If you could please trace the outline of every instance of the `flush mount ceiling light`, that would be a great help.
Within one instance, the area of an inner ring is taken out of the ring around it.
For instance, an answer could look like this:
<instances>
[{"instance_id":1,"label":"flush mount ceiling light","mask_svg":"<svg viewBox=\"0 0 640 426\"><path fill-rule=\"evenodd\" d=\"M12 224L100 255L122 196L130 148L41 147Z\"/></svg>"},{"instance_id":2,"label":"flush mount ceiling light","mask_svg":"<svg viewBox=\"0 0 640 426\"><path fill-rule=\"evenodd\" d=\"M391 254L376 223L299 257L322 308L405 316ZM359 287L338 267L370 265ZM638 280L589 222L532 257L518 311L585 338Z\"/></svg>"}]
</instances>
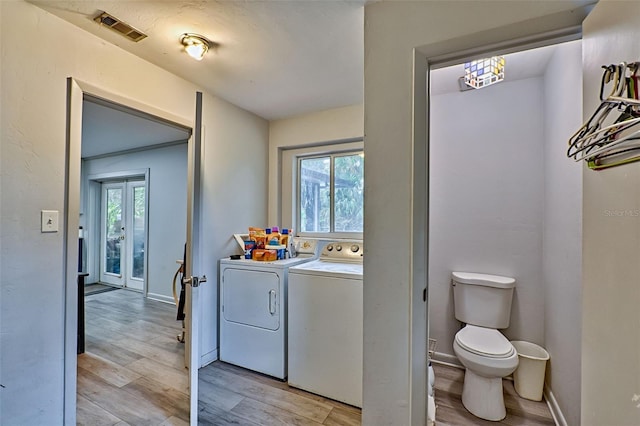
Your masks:
<instances>
[{"instance_id":1,"label":"flush mount ceiling light","mask_svg":"<svg viewBox=\"0 0 640 426\"><path fill-rule=\"evenodd\" d=\"M495 57L480 59L464 63L464 68L465 72L464 79L465 84L476 89L482 88L504 80L505 60L503 56L493 56Z\"/></svg>"},{"instance_id":2,"label":"flush mount ceiling light","mask_svg":"<svg viewBox=\"0 0 640 426\"><path fill-rule=\"evenodd\" d=\"M212 43L204 37L200 35L191 33L185 33L180 37L180 41L184 47L185 52L190 56L198 61L202 60L204 56L209 49L212 45Z\"/></svg>"}]
</instances>

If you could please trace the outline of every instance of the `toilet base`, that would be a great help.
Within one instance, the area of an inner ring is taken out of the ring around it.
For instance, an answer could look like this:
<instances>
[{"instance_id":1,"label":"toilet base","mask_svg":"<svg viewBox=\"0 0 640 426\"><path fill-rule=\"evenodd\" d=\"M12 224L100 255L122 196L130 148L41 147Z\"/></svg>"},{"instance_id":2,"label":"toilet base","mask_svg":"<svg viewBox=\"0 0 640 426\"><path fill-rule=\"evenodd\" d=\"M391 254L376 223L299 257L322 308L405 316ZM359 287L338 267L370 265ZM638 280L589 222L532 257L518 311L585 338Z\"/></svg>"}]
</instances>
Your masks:
<instances>
[{"instance_id":1,"label":"toilet base","mask_svg":"<svg viewBox=\"0 0 640 426\"><path fill-rule=\"evenodd\" d=\"M490 378L481 376L466 368L465 373L462 397L462 402L464 406L469 412L477 417L487 420L494 421L500 421L506 417L506 411L504 403L502 381L502 377Z\"/></svg>"}]
</instances>

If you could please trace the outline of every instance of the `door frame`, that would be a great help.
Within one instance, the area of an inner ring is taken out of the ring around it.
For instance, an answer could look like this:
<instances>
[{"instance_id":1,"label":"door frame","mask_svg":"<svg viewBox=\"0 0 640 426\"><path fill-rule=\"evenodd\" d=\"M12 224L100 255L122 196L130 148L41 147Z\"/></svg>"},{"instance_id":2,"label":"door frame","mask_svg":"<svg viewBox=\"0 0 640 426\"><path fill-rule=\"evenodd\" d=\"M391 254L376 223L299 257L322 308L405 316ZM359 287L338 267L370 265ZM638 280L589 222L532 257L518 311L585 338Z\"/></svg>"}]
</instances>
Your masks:
<instances>
[{"instance_id":1,"label":"door frame","mask_svg":"<svg viewBox=\"0 0 640 426\"><path fill-rule=\"evenodd\" d=\"M67 77L65 181L63 228L64 232L63 252L64 308L65 314L64 351L63 420L63 424L75 424L77 405L76 401L77 385L77 328L78 324L77 309L78 296L77 287L78 233L80 211L82 118L83 100L85 96L104 100L113 104L140 111L191 130L191 136L188 141L188 150L190 154L194 149L194 130L196 123L191 119L180 116L133 99L121 96L72 77ZM192 182L194 162L188 162L188 180L191 189L199 187L199 182ZM199 205L201 196L199 189L192 193L194 201ZM200 312L197 306L196 312Z\"/></svg>"},{"instance_id":2,"label":"door frame","mask_svg":"<svg viewBox=\"0 0 640 426\"><path fill-rule=\"evenodd\" d=\"M429 184L430 80L430 70L462 62L472 56L504 54L575 40L582 38L582 22L591 10L587 5L575 9L541 17L436 43L413 47L412 100L412 209L411 272L409 348L410 370L410 381L409 385L410 403L409 413L412 424L426 424L427 414L427 384L428 378L426 365L427 351L429 324L428 302L429 298Z\"/></svg>"},{"instance_id":3,"label":"door frame","mask_svg":"<svg viewBox=\"0 0 640 426\"><path fill-rule=\"evenodd\" d=\"M146 297L148 293L148 275L149 231L149 182L150 170L145 168L93 174L87 176L86 179L89 184L84 195L89 210L84 212L87 217L87 230L90 235L100 236L99 238L93 238L90 240L91 250L87 257L86 264L91 277L99 281L101 270L101 218L101 191L100 186L111 181L120 181L137 180L144 181L146 194L145 207L146 234L145 239L143 295Z\"/></svg>"}]
</instances>

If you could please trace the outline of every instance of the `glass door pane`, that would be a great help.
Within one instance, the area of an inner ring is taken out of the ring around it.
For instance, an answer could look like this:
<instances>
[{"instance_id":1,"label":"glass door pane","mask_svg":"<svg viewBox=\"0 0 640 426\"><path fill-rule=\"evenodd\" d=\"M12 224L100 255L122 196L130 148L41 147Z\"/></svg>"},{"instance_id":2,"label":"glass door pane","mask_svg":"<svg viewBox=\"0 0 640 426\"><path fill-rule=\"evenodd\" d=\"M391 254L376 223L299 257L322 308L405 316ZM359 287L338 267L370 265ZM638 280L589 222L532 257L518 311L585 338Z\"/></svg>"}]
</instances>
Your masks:
<instances>
[{"instance_id":1,"label":"glass door pane","mask_svg":"<svg viewBox=\"0 0 640 426\"><path fill-rule=\"evenodd\" d=\"M144 268L145 236L145 219L146 199L145 192L146 188L143 186L138 186L133 188L133 232L133 257L132 262L133 268L132 273L132 277L142 279L144 278Z\"/></svg>"},{"instance_id":2,"label":"glass door pane","mask_svg":"<svg viewBox=\"0 0 640 426\"><path fill-rule=\"evenodd\" d=\"M123 257L122 255L125 225L124 216L125 208L124 201L124 186L121 182L114 184L103 184L102 197L102 254L103 264L101 270L101 276L100 280L107 283L118 285L123 285L122 276Z\"/></svg>"},{"instance_id":3,"label":"glass door pane","mask_svg":"<svg viewBox=\"0 0 640 426\"><path fill-rule=\"evenodd\" d=\"M128 231L127 233L126 258L128 266L127 278L125 286L132 289L144 291L146 236L146 189L144 181L131 181L127 183L127 209L125 213Z\"/></svg>"}]
</instances>

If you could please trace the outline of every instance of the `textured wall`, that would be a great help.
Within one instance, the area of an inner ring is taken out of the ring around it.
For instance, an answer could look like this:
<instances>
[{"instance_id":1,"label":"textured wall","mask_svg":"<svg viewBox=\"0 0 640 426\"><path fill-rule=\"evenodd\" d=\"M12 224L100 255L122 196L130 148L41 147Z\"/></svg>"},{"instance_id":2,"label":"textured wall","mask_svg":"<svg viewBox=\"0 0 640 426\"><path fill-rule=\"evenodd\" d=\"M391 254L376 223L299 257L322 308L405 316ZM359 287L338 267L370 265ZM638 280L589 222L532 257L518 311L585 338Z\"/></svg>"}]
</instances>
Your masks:
<instances>
[{"instance_id":1,"label":"textured wall","mask_svg":"<svg viewBox=\"0 0 640 426\"><path fill-rule=\"evenodd\" d=\"M542 277L542 242L544 191L543 134L543 80L539 77L498 84L479 90L438 95L431 98L429 247L430 336L438 340L438 352L453 355L453 338L461 323L455 319L451 278L451 271L475 272L514 277L516 281L510 327L502 332L511 340L524 340L544 344L544 285Z\"/></svg>"},{"instance_id":2,"label":"textured wall","mask_svg":"<svg viewBox=\"0 0 640 426\"><path fill-rule=\"evenodd\" d=\"M567 140L582 123L582 57L581 40L558 46L547 67L544 79L544 171L545 183L543 253L544 291L544 345L551 357L548 367L547 382L569 426L580 424L580 384L582 283L582 165L566 158Z\"/></svg>"},{"instance_id":3,"label":"textured wall","mask_svg":"<svg viewBox=\"0 0 640 426\"><path fill-rule=\"evenodd\" d=\"M583 178L584 202L583 206L582 341L581 425L596 426L605 424L628 425L640 424L640 337L640 263L637 258L640 251L640 162L596 172L584 169ZM639 31L637 24L640 20L640 2L603 1L599 3L585 21L583 29L583 69L584 75L583 96L584 102L583 115L586 120L599 105L598 95L603 64L618 63L622 61L637 61L640 57Z\"/></svg>"},{"instance_id":4,"label":"textured wall","mask_svg":"<svg viewBox=\"0 0 640 426\"><path fill-rule=\"evenodd\" d=\"M65 285L63 275L63 231L53 234L40 234L40 209L60 210L61 223L66 214L64 210L65 183L66 79L70 76L104 90L192 121L194 116L196 86L89 34L23 1L0 2L0 29L2 72L2 90L0 132L1 144L0 238L1 244L0 275L0 404L3 424L51 425L63 423L64 384L75 383L75 370L65 372ZM212 281L208 290L201 292L209 317L203 326L212 329L208 334L209 341L202 344L203 350L215 350L215 295L216 260L230 250L220 246L237 227L236 216L250 221L266 219L266 197L243 197L247 182L231 178L240 165L215 155L217 149L224 154L231 144L248 154L253 148L262 154L258 156L244 155L244 167L254 168L259 179L266 180L268 131L267 122L220 99L205 95L205 178L203 200L205 222L212 208L216 213L215 233L208 228L201 239L203 252L208 253L208 263L202 268ZM227 195L218 202L218 188L223 185ZM68 412L66 422L75 423L74 414ZM246 212L247 216L238 215L238 211ZM234 118L227 123L228 114Z\"/></svg>"}]
</instances>

